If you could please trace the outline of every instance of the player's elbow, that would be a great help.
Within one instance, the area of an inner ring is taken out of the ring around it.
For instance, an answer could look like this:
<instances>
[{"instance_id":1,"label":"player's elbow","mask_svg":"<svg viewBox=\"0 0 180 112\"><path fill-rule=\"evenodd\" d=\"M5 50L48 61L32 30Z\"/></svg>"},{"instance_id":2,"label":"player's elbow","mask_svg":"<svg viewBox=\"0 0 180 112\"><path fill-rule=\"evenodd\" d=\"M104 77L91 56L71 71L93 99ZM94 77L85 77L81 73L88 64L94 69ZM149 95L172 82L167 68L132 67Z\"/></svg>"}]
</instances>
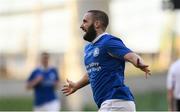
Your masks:
<instances>
[{"instance_id":1,"label":"player's elbow","mask_svg":"<svg viewBox=\"0 0 180 112\"><path fill-rule=\"evenodd\" d=\"M26 86L26 89L29 90L33 88L33 87L29 82Z\"/></svg>"}]
</instances>

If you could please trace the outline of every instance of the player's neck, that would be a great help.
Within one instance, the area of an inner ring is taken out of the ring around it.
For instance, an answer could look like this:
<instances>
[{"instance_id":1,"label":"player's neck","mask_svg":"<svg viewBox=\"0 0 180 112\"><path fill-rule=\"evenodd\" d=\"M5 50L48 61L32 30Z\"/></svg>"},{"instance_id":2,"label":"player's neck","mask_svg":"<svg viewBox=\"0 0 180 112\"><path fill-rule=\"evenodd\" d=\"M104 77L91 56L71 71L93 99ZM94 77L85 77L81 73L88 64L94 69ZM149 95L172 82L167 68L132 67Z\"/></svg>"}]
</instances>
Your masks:
<instances>
[{"instance_id":1,"label":"player's neck","mask_svg":"<svg viewBox=\"0 0 180 112\"><path fill-rule=\"evenodd\" d=\"M46 70L47 69L50 67L47 65L42 65L42 68Z\"/></svg>"},{"instance_id":2,"label":"player's neck","mask_svg":"<svg viewBox=\"0 0 180 112\"><path fill-rule=\"evenodd\" d=\"M96 37L97 37L105 32L106 31L101 30L97 30L97 34Z\"/></svg>"}]
</instances>

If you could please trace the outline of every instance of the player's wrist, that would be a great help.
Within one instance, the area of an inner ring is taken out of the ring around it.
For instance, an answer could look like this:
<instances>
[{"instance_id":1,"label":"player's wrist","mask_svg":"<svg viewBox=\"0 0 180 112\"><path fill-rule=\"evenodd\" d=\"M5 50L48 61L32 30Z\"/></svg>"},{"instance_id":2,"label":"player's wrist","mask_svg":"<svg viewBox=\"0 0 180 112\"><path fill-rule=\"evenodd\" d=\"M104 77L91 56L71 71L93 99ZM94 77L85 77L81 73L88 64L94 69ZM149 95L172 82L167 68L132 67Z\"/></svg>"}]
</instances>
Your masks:
<instances>
[{"instance_id":1,"label":"player's wrist","mask_svg":"<svg viewBox=\"0 0 180 112\"><path fill-rule=\"evenodd\" d=\"M80 84L78 83L74 83L74 90L76 91L81 88Z\"/></svg>"}]
</instances>

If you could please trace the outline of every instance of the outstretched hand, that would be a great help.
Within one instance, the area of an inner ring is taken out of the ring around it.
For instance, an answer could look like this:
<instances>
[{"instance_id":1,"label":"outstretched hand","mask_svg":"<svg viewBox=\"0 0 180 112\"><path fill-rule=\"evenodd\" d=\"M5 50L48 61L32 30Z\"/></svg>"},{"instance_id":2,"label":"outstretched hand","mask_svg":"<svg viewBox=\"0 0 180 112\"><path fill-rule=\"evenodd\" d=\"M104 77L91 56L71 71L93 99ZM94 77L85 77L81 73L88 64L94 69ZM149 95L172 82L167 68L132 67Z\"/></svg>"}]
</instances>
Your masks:
<instances>
[{"instance_id":1,"label":"outstretched hand","mask_svg":"<svg viewBox=\"0 0 180 112\"><path fill-rule=\"evenodd\" d=\"M73 93L77 90L76 85L74 82L70 81L67 79L67 83L69 84L65 84L62 88L61 90L63 93L64 94L67 96Z\"/></svg>"},{"instance_id":2,"label":"outstretched hand","mask_svg":"<svg viewBox=\"0 0 180 112\"><path fill-rule=\"evenodd\" d=\"M151 75L150 70L148 67L149 67L149 66L142 63L138 57L137 62L137 67L141 69L141 70L145 72L145 76L147 80L147 76L150 75Z\"/></svg>"}]
</instances>

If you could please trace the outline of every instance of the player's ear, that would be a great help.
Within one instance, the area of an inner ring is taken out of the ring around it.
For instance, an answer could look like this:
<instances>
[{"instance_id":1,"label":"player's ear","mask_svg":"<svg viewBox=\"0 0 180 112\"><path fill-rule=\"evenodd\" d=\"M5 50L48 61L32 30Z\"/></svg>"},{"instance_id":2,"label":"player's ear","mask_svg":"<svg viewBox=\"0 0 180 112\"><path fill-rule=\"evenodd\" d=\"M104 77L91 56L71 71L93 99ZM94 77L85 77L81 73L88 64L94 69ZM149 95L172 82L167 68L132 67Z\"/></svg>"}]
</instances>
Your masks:
<instances>
[{"instance_id":1,"label":"player's ear","mask_svg":"<svg viewBox=\"0 0 180 112\"><path fill-rule=\"evenodd\" d=\"M98 20L97 19L94 23L95 28L97 28L101 27L101 22Z\"/></svg>"}]
</instances>

